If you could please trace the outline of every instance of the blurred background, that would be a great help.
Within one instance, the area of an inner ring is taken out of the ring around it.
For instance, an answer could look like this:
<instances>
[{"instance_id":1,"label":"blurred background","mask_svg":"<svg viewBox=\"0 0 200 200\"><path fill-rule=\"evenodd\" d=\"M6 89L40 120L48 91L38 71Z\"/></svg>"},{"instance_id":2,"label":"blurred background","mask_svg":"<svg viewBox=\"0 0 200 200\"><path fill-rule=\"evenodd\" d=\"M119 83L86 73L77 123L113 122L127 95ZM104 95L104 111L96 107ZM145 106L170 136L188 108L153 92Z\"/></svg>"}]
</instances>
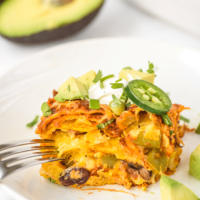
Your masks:
<instances>
[{"instance_id":1,"label":"blurred background","mask_svg":"<svg viewBox=\"0 0 200 200\"><path fill-rule=\"evenodd\" d=\"M43 43L27 45L29 44L18 44L8 40L0 36L0 76L12 67L34 53L52 46L78 40L103 37L136 37L161 41L189 47L197 49L200 49L200 11L200 2L196 0L165 0L161 1L157 0L106 0L97 16L83 29L79 32L69 37L54 41ZM0 20L3 16L4 12L0 12ZM20 11L16 11L15 15L18 15ZM20 1L22 0L15 0ZM56 0L49 0L54 1ZM1 33L1 26L0 31Z\"/></svg>"},{"instance_id":2,"label":"blurred background","mask_svg":"<svg viewBox=\"0 0 200 200\"><path fill-rule=\"evenodd\" d=\"M26 31L17 30L20 26L17 21L23 11L19 10L15 10L15 3L11 4L10 2L22 2L23 4L22 8L27 11L29 10L24 7L31 2L38 1L40 0L5 0L0 6L0 34L4 36L0 36L0 77L15 65L33 54L46 48L61 44L84 39L108 37L122 37L126 38L131 37L135 37L186 46L190 48L194 48L200 51L200 11L200 1L194 0L136 0L105 0L105 1L102 7L101 4L102 0L79 0L86 3L78 5L78 9L71 10L73 16L75 12L79 13L72 19L71 17L71 25L64 29L60 29L52 33L56 25L48 23L48 27L36 30L35 27L32 32L31 26L36 22L28 21L28 16L24 23L28 23L29 29ZM61 6L70 3L74 3L78 0L43 0L46 5L45 9L49 9L49 4L56 6L57 1ZM14 200L0 188L0 199L4 200ZM88 11L87 3L93 1L92 5ZM99 1L99 5L93 4L95 1ZM77 24L77 15L81 23ZM41 19L38 18L39 21L43 21L41 14ZM62 21L62 16L58 19ZM85 7L83 10L81 6Z\"/></svg>"}]
</instances>

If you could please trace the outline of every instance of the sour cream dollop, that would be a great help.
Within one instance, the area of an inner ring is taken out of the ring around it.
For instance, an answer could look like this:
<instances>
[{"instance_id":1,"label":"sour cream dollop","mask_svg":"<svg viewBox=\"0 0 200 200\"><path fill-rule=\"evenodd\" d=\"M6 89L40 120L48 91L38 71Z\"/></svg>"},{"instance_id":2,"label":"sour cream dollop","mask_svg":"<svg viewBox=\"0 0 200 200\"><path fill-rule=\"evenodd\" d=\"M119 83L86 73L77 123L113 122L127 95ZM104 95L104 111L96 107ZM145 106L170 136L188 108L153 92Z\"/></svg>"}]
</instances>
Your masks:
<instances>
[{"instance_id":1,"label":"sour cream dollop","mask_svg":"<svg viewBox=\"0 0 200 200\"><path fill-rule=\"evenodd\" d=\"M101 82L98 82L90 87L89 92L89 98L92 99L96 99L100 100L100 104L105 104L109 105L110 101L114 100L112 98L113 93L117 98L120 98L123 92L123 90L122 88L116 89L111 88L110 82L111 83L116 83L114 82L120 78L118 78L112 77L114 78L110 78L104 81L103 84L104 88L102 89L101 90L100 83ZM123 80L117 83L121 83L126 87L128 83L129 82L123 79L121 79Z\"/></svg>"}]
</instances>

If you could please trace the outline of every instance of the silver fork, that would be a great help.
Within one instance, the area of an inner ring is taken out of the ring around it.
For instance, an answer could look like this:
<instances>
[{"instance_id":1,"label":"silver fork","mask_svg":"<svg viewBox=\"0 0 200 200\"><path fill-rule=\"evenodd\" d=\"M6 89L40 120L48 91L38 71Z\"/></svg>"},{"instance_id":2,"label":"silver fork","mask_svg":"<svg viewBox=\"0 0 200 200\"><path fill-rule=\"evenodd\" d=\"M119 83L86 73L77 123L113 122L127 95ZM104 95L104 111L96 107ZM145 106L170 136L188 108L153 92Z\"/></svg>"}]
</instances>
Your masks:
<instances>
[{"instance_id":1,"label":"silver fork","mask_svg":"<svg viewBox=\"0 0 200 200\"><path fill-rule=\"evenodd\" d=\"M32 139L34 140L29 140L19 141L15 143L1 144L0 147L0 180L13 173L25 168L40 164L55 161L64 160L64 159L53 157L48 157L35 159L30 161L26 161L26 159L51 155L57 155L57 150L56 152L57 147L53 146L31 146L27 148L27 147L16 151L15 147L45 143L51 143L55 142L53 140L41 139ZM21 156L17 154L25 153L29 151L29 155ZM3 151L7 150L12 149L12 148L14 149L9 151L5 152ZM19 161L22 162L18 164L14 164ZM14 156L13 158L9 158L10 156Z\"/></svg>"}]
</instances>

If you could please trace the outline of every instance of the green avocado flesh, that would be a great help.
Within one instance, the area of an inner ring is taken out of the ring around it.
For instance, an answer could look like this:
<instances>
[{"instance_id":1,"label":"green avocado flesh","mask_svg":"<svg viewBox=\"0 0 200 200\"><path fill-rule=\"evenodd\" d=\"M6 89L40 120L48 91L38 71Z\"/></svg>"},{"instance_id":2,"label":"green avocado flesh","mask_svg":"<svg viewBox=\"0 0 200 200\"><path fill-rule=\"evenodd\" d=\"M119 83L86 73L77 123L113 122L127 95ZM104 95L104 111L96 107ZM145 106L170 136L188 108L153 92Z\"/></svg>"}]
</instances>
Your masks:
<instances>
[{"instance_id":1,"label":"green avocado flesh","mask_svg":"<svg viewBox=\"0 0 200 200\"><path fill-rule=\"evenodd\" d=\"M88 72L82 76L76 79L85 85L88 90L92 82L96 76L96 75L95 71L92 70Z\"/></svg>"},{"instance_id":2,"label":"green avocado flesh","mask_svg":"<svg viewBox=\"0 0 200 200\"><path fill-rule=\"evenodd\" d=\"M192 153L190 157L189 172L190 174L199 180L200 180L200 145L197 146L197 147Z\"/></svg>"},{"instance_id":3,"label":"green avocado flesh","mask_svg":"<svg viewBox=\"0 0 200 200\"><path fill-rule=\"evenodd\" d=\"M161 200L198 200L198 198L191 190L181 183L170 178L162 175L160 181L161 196Z\"/></svg>"},{"instance_id":4,"label":"green avocado flesh","mask_svg":"<svg viewBox=\"0 0 200 200\"><path fill-rule=\"evenodd\" d=\"M34 34L39 33L43 31L56 29L62 26L72 24L79 21L99 8L105 0L74 0L64 5L60 6L56 6L49 4L44 4L42 0L8 0L3 2L0 8L0 34L9 37L19 37L28 36Z\"/></svg>"},{"instance_id":5,"label":"green avocado flesh","mask_svg":"<svg viewBox=\"0 0 200 200\"><path fill-rule=\"evenodd\" d=\"M55 100L59 102L63 102L67 100L82 99L86 98L88 95L88 91L85 85L79 81L75 78L71 76L66 82L62 84L58 90L58 94L54 97Z\"/></svg>"}]
</instances>

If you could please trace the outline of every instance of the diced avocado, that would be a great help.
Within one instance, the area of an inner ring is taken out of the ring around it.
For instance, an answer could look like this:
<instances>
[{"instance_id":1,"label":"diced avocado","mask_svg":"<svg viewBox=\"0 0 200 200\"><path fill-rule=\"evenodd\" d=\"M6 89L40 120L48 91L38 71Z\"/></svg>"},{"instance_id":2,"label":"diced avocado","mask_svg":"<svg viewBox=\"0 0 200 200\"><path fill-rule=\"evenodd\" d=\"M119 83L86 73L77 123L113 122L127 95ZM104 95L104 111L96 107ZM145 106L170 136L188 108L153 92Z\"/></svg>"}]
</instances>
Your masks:
<instances>
[{"instance_id":1,"label":"diced avocado","mask_svg":"<svg viewBox=\"0 0 200 200\"><path fill-rule=\"evenodd\" d=\"M153 149L148 155L147 160L150 165L156 170L159 172L163 172L165 170L167 163L167 158L164 152L160 152L158 149Z\"/></svg>"},{"instance_id":2,"label":"diced avocado","mask_svg":"<svg viewBox=\"0 0 200 200\"><path fill-rule=\"evenodd\" d=\"M187 187L181 183L166 176L161 175L160 185L161 193L161 200L198 200L198 197Z\"/></svg>"},{"instance_id":3,"label":"diced avocado","mask_svg":"<svg viewBox=\"0 0 200 200\"><path fill-rule=\"evenodd\" d=\"M197 147L192 153L190 157L189 169L189 173L193 176L199 180L200 180L200 145L197 146Z\"/></svg>"},{"instance_id":4,"label":"diced avocado","mask_svg":"<svg viewBox=\"0 0 200 200\"><path fill-rule=\"evenodd\" d=\"M1 4L0 11L0 34L9 39L16 42L29 43L36 43L59 39L66 36L70 36L74 34L88 25L91 20L95 17L103 4L104 0L13 0L6 0ZM16 12L21 14L15 15Z\"/></svg>"},{"instance_id":5,"label":"diced avocado","mask_svg":"<svg viewBox=\"0 0 200 200\"><path fill-rule=\"evenodd\" d=\"M145 130L140 132L139 133L136 140L133 140L133 144L134 142L135 144L151 148L160 148L161 142L161 137L160 130L154 125L147 125L146 127L145 125Z\"/></svg>"},{"instance_id":6,"label":"diced avocado","mask_svg":"<svg viewBox=\"0 0 200 200\"><path fill-rule=\"evenodd\" d=\"M84 84L83 84L75 78L71 76L66 82L62 84L58 90L58 94L53 98L55 99L59 102L64 102L66 100L83 99L87 97L88 95L88 91L85 86Z\"/></svg>"},{"instance_id":7,"label":"diced avocado","mask_svg":"<svg viewBox=\"0 0 200 200\"><path fill-rule=\"evenodd\" d=\"M76 79L85 85L88 90L92 82L96 76L96 74L94 70L92 70L88 72L82 76Z\"/></svg>"},{"instance_id":8,"label":"diced avocado","mask_svg":"<svg viewBox=\"0 0 200 200\"><path fill-rule=\"evenodd\" d=\"M153 84L154 84L154 82L155 74L153 73L151 74L138 71L131 69L133 70L124 70L123 68L119 74L119 78L126 79L124 80L130 81L129 78L130 75L133 79L139 79L147 81Z\"/></svg>"}]
</instances>

